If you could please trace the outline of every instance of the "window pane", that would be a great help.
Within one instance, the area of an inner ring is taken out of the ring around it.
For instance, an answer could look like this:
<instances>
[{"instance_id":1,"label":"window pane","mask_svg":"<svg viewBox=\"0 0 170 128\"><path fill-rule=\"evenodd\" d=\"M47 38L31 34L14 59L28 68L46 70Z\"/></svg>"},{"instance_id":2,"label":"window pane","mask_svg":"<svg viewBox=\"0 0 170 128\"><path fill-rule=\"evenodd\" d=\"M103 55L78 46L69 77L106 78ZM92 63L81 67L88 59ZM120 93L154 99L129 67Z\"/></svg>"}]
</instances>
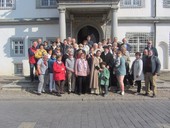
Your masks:
<instances>
[{"instance_id":1,"label":"window pane","mask_svg":"<svg viewBox=\"0 0 170 128\"><path fill-rule=\"evenodd\" d=\"M56 0L50 0L50 4L51 6L55 6L56 4Z\"/></svg>"},{"instance_id":2,"label":"window pane","mask_svg":"<svg viewBox=\"0 0 170 128\"><path fill-rule=\"evenodd\" d=\"M6 7L12 7L13 1L14 0L6 0Z\"/></svg>"},{"instance_id":3,"label":"window pane","mask_svg":"<svg viewBox=\"0 0 170 128\"><path fill-rule=\"evenodd\" d=\"M123 4L124 2L124 5L131 5L131 0L124 0Z\"/></svg>"},{"instance_id":4,"label":"window pane","mask_svg":"<svg viewBox=\"0 0 170 128\"><path fill-rule=\"evenodd\" d=\"M20 54L23 54L23 46L20 46Z\"/></svg>"},{"instance_id":5,"label":"window pane","mask_svg":"<svg viewBox=\"0 0 170 128\"><path fill-rule=\"evenodd\" d=\"M41 5L44 6L48 6L48 0L41 0Z\"/></svg>"},{"instance_id":6,"label":"window pane","mask_svg":"<svg viewBox=\"0 0 170 128\"><path fill-rule=\"evenodd\" d=\"M18 46L15 46L15 54L18 54Z\"/></svg>"},{"instance_id":7,"label":"window pane","mask_svg":"<svg viewBox=\"0 0 170 128\"><path fill-rule=\"evenodd\" d=\"M141 6L141 0L133 0L133 5L137 6Z\"/></svg>"}]
</instances>

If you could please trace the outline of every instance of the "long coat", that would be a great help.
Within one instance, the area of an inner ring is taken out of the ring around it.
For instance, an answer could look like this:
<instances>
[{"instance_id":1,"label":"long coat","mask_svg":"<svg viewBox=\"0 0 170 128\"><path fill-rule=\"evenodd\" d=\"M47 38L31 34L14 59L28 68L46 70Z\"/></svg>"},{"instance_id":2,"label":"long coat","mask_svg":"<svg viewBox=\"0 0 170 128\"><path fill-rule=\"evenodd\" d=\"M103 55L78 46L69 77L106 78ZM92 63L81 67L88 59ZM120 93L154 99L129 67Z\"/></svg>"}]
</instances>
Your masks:
<instances>
[{"instance_id":1,"label":"long coat","mask_svg":"<svg viewBox=\"0 0 170 128\"><path fill-rule=\"evenodd\" d=\"M104 68L102 72L99 73L99 77L100 85L103 86L109 86L109 82L110 74L109 70L106 68Z\"/></svg>"},{"instance_id":2,"label":"long coat","mask_svg":"<svg viewBox=\"0 0 170 128\"><path fill-rule=\"evenodd\" d=\"M135 59L132 65L132 71L134 78L134 80L138 81L139 80L144 80L143 69L143 63L142 59L137 59L136 61ZM140 77L135 77L138 75Z\"/></svg>"},{"instance_id":3,"label":"long coat","mask_svg":"<svg viewBox=\"0 0 170 128\"><path fill-rule=\"evenodd\" d=\"M59 64L56 62L54 62L53 67L53 77L55 81L65 80L66 78L66 71L65 67L63 63Z\"/></svg>"},{"instance_id":4,"label":"long coat","mask_svg":"<svg viewBox=\"0 0 170 128\"><path fill-rule=\"evenodd\" d=\"M100 67L100 62L101 64L102 60L100 57L94 57L92 61L91 71L90 80L90 88L99 88L99 81L98 77L99 71L96 67Z\"/></svg>"}]
</instances>

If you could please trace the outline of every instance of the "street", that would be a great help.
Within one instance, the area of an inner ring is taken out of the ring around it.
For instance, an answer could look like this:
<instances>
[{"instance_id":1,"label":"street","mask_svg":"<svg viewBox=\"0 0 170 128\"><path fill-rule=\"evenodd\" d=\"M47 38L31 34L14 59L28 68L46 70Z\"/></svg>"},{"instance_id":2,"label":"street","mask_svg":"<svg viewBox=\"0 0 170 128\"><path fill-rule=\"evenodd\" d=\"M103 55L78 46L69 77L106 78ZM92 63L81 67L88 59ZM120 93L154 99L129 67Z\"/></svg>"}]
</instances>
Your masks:
<instances>
[{"instance_id":1,"label":"street","mask_svg":"<svg viewBox=\"0 0 170 128\"><path fill-rule=\"evenodd\" d=\"M100 101L94 100L88 101L61 101L53 99L50 102L50 99L46 100L46 99L42 100L36 99L38 100L28 100L24 99L16 100L0 100L0 128L170 128L170 99L154 99L150 98L145 100L104 100Z\"/></svg>"}]
</instances>

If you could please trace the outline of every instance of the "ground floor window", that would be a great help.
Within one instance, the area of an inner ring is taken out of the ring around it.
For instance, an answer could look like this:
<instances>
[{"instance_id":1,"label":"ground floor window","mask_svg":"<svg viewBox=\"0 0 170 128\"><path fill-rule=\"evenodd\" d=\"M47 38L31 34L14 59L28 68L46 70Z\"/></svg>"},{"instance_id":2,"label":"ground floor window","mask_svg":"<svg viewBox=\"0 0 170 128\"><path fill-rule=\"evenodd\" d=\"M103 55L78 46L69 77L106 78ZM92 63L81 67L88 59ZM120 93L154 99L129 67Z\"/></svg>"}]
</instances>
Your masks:
<instances>
[{"instance_id":1,"label":"ground floor window","mask_svg":"<svg viewBox=\"0 0 170 128\"><path fill-rule=\"evenodd\" d=\"M152 41L154 40L153 33L154 32L148 33L133 32L131 33L132 32L127 32L126 35L127 40L128 38L128 42L131 46L131 54L133 54L137 52L141 52L142 53L147 44L148 39L149 40L153 40Z\"/></svg>"},{"instance_id":2,"label":"ground floor window","mask_svg":"<svg viewBox=\"0 0 170 128\"><path fill-rule=\"evenodd\" d=\"M0 9L9 9L14 8L15 0L0 0Z\"/></svg>"},{"instance_id":3,"label":"ground floor window","mask_svg":"<svg viewBox=\"0 0 170 128\"><path fill-rule=\"evenodd\" d=\"M22 75L23 73L23 64L21 63L15 63L14 66L14 74L17 75Z\"/></svg>"},{"instance_id":4,"label":"ground floor window","mask_svg":"<svg viewBox=\"0 0 170 128\"><path fill-rule=\"evenodd\" d=\"M14 57L20 57L25 55L25 49L24 40L20 38L12 38L10 44L11 42L11 56Z\"/></svg>"}]
</instances>

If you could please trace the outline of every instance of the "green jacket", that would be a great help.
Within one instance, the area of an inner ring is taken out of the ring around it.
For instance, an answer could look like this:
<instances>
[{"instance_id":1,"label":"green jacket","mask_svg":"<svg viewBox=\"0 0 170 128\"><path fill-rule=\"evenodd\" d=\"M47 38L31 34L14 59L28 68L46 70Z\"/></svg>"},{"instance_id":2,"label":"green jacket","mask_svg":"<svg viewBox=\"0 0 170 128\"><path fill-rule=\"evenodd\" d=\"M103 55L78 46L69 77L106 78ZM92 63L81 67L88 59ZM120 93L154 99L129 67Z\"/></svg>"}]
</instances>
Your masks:
<instances>
[{"instance_id":1,"label":"green jacket","mask_svg":"<svg viewBox=\"0 0 170 128\"><path fill-rule=\"evenodd\" d=\"M109 86L109 82L110 74L109 70L106 68L104 69L103 70L103 71L99 73L99 84L103 86L104 85L105 86Z\"/></svg>"}]
</instances>

